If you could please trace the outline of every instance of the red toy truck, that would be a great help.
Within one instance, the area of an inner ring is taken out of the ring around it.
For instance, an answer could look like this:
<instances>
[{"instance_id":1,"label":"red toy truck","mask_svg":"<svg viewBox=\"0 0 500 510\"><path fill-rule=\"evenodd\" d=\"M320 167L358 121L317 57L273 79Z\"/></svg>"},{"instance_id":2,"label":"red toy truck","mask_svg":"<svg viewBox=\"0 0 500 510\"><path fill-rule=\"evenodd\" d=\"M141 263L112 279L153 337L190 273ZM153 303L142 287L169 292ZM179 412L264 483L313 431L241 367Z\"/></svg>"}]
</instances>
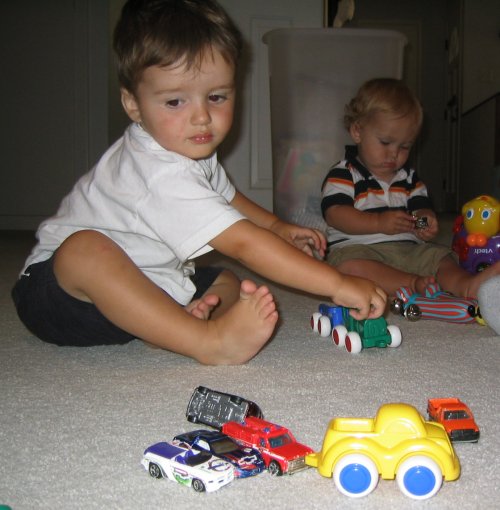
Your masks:
<instances>
[{"instance_id":1,"label":"red toy truck","mask_svg":"<svg viewBox=\"0 0 500 510\"><path fill-rule=\"evenodd\" d=\"M271 475L275 475L292 474L300 470L309 468L305 463L305 456L313 452L312 448L304 445L297 442L292 433L286 428L253 416L249 416L241 423L233 421L227 422L222 425L222 432L245 445L258 449L261 453L267 468Z\"/></svg>"},{"instance_id":2,"label":"red toy truck","mask_svg":"<svg viewBox=\"0 0 500 510\"><path fill-rule=\"evenodd\" d=\"M428 400L428 406L427 408L429 419L442 423L452 442L477 442L480 434L479 429L470 410L462 401L457 398L434 398Z\"/></svg>"}]
</instances>

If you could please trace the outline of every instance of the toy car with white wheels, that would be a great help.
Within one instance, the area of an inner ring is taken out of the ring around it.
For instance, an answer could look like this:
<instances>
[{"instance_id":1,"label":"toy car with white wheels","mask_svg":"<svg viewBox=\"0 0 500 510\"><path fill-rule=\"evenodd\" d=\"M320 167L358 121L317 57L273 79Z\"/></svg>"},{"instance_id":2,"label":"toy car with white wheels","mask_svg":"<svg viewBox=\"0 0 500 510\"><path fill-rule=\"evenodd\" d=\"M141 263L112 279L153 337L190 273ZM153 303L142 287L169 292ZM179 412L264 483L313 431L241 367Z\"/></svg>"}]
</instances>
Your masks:
<instances>
[{"instance_id":1,"label":"toy car with white wheels","mask_svg":"<svg viewBox=\"0 0 500 510\"><path fill-rule=\"evenodd\" d=\"M202 430L194 430L174 436L174 441L187 444L189 447L199 451L207 451L213 455L226 461L233 465L236 478L244 478L256 475L265 470L266 466L260 452L256 449L239 444L229 436L218 431Z\"/></svg>"},{"instance_id":2,"label":"toy car with white wheels","mask_svg":"<svg viewBox=\"0 0 500 510\"><path fill-rule=\"evenodd\" d=\"M428 499L438 492L444 480L451 481L456 480L460 474L460 464L444 427L438 423L425 421L415 408L407 404L385 404L380 407L375 418L336 418L330 421L326 431L321 451L307 455L305 461L309 466L316 467L322 476L332 478L339 491L347 496L355 498L366 496L376 488L380 477L384 479L396 479L399 489L407 496L414 499Z\"/></svg>"},{"instance_id":3,"label":"toy car with white wheels","mask_svg":"<svg viewBox=\"0 0 500 510\"><path fill-rule=\"evenodd\" d=\"M456 323L472 323L476 322L476 318L478 305L477 300L470 298L463 298L454 296L446 292L443 292L437 283L430 283L425 289L424 294L414 293L407 287L402 287L398 289L390 307L392 312L403 315L406 319L413 322L422 319L430 319Z\"/></svg>"},{"instance_id":4,"label":"toy car with white wheels","mask_svg":"<svg viewBox=\"0 0 500 510\"><path fill-rule=\"evenodd\" d=\"M322 336L328 336L331 334L333 342L339 347L344 347L350 353L356 354L367 348L376 347L397 347L401 344L402 336L399 327L392 325L388 325L384 317L373 319L357 320L350 315L348 308L337 306L330 306L323 304L317 309L320 310L311 317L311 328Z\"/></svg>"},{"instance_id":5,"label":"toy car with white wheels","mask_svg":"<svg viewBox=\"0 0 500 510\"><path fill-rule=\"evenodd\" d=\"M212 492L232 482L234 478L234 468L230 463L214 456L208 452L202 452L182 446L177 442L159 442L147 448L144 453L141 463L153 478L167 478L180 484L192 487L197 492Z\"/></svg>"},{"instance_id":6,"label":"toy car with white wheels","mask_svg":"<svg viewBox=\"0 0 500 510\"><path fill-rule=\"evenodd\" d=\"M331 335L332 328L338 325L342 325L344 322L342 312L342 307L334 305L320 304L318 308L318 312L313 313L310 320L311 329L316 333L323 337L327 337Z\"/></svg>"}]
</instances>

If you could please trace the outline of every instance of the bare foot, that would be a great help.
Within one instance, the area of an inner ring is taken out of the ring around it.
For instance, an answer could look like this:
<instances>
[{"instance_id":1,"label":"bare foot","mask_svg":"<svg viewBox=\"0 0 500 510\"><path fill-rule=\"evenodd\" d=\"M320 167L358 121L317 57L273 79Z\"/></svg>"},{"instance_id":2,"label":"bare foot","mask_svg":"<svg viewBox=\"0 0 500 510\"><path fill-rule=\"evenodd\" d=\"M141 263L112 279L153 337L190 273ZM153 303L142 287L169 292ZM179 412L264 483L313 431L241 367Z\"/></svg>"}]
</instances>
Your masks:
<instances>
[{"instance_id":1,"label":"bare foot","mask_svg":"<svg viewBox=\"0 0 500 510\"><path fill-rule=\"evenodd\" d=\"M500 261L498 261L494 264L493 264L482 271L473 276L468 280L468 284L465 288L463 294L462 292L463 297L469 297L477 299L478 295L478 291L481 284L495 276L500 275Z\"/></svg>"},{"instance_id":2,"label":"bare foot","mask_svg":"<svg viewBox=\"0 0 500 510\"><path fill-rule=\"evenodd\" d=\"M217 295L213 294L209 294L202 296L202 298L191 301L189 304L185 306L185 310L196 318L204 320L208 320L212 311L220 303L220 299Z\"/></svg>"},{"instance_id":3,"label":"bare foot","mask_svg":"<svg viewBox=\"0 0 500 510\"><path fill-rule=\"evenodd\" d=\"M412 291L420 294L424 294L427 286L432 283L435 283L436 279L432 276L424 276L414 275L416 276L412 279L412 283L410 287Z\"/></svg>"},{"instance_id":4,"label":"bare foot","mask_svg":"<svg viewBox=\"0 0 500 510\"><path fill-rule=\"evenodd\" d=\"M255 283L249 280L242 280L240 290L240 299L223 315L208 323L212 327L220 346L219 352L213 354L218 358L212 361L216 364L241 364L246 362L256 355L272 335L278 318L278 314L273 296L265 285L258 287Z\"/></svg>"}]
</instances>

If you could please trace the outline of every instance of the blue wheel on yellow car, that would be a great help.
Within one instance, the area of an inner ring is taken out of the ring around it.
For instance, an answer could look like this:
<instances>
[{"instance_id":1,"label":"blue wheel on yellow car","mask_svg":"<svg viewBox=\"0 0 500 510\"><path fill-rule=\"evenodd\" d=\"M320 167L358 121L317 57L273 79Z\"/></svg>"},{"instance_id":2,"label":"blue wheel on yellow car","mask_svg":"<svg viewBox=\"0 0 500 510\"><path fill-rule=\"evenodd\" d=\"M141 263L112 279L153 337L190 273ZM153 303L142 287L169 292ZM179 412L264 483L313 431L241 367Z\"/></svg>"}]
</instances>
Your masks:
<instances>
[{"instance_id":1,"label":"blue wheel on yellow car","mask_svg":"<svg viewBox=\"0 0 500 510\"><path fill-rule=\"evenodd\" d=\"M441 470L435 461L428 457L422 455L418 455L407 458L398 468L396 476L396 480L401 491L407 496L413 499L426 499L431 497L437 493L442 485L443 477Z\"/></svg>"},{"instance_id":2,"label":"blue wheel on yellow car","mask_svg":"<svg viewBox=\"0 0 500 510\"><path fill-rule=\"evenodd\" d=\"M335 465L333 472L333 477L335 485L340 492L347 496L355 498L366 496L374 490L377 485L379 478L379 473L375 464L367 455L357 454L349 454L340 459Z\"/></svg>"}]
</instances>

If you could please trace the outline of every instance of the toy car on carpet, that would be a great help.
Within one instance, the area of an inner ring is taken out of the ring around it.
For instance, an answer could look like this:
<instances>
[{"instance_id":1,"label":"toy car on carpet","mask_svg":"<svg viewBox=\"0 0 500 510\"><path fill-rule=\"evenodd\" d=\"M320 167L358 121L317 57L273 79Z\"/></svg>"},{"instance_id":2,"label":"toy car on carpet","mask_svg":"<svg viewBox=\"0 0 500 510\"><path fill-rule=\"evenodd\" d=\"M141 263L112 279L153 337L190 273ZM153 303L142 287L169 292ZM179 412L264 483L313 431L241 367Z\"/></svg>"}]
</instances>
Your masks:
<instances>
[{"instance_id":1,"label":"toy car on carpet","mask_svg":"<svg viewBox=\"0 0 500 510\"><path fill-rule=\"evenodd\" d=\"M239 396L210 389L204 386L198 386L193 392L187 407L186 414L187 420L193 423L199 423L220 429L225 422L230 421L236 421L241 422L248 416L254 416L259 418L263 418L262 412L259 406L253 402Z\"/></svg>"},{"instance_id":2,"label":"toy car on carpet","mask_svg":"<svg viewBox=\"0 0 500 510\"><path fill-rule=\"evenodd\" d=\"M227 422L222 427L222 431L233 438L240 443L259 450L270 474L279 476L285 474L292 474L296 472L307 468L305 461L305 456L313 451L312 448L297 442L290 430L282 426L254 417L248 417L243 423L233 422Z\"/></svg>"},{"instance_id":3,"label":"toy car on carpet","mask_svg":"<svg viewBox=\"0 0 500 510\"><path fill-rule=\"evenodd\" d=\"M428 400L427 412L430 419L443 425L452 442L478 442L480 434L479 428L475 421L472 413L467 405L457 398L433 398Z\"/></svg>"},{"instance_id":4,"label":"toy car on carpet","mask_svg":"<svg viewBox=\"0 0 500 510\"><path fill-rule=\"evenodd\" d=\"M430 319L458 323L471 323L476 322L477 309L478 305L477 300L470 298L461 298L442 291L440 287L437 283L432 283L427 286L423 295L418 293L414 293L407 287L402 287L397 290L395 298L392 301L390 307L393 313L400 314L410 321L416 321L420 319Z\"/></svg>"},{"instance_id":5,"label":"toy car on carpet","mask_svg":"<svg viewBox=\"0 0 500 510\"><path fill-rule=\"evenodd\" d=\"M234 469L232 464L214 456L208 452L202 452L182 446L175 442L159 442L145 449L141 463L153 478L167 478L180 484L191 487L197 492L212 492L232 482L234 478Z\"/></svg>"},{"instance_id":6,"label":"toy car on carpet","mask_svg":"<svg viewBox=\"0 0 500 510\"><path fill-rule=\"evenodd\" d=\"M374 319L356 320L350 314L348 308L337 306L331 306L324 304L320 304L317 312L312 315L310 323L312 330L325 337L331 335L334 343L339 347L345 347L348 352L355 354L360 352L364 349L374 347L397 347L401 344L402 336L399 327L392 325L388 325L384 317Z\"/></svg>"},{"instance_id":7,"label":"toy car on carpet","mask_svg":"<svg viewBox=\"0 0 500 510\"><path fill-rule=\"evenodd\" d=\"M174 440L183 443L196 450L209 452L214 456L226 461L233 465L235 478L244 478L256 475L260 473L266 469L264 461L259 451L253 448L244 446L239 444L229 436L218 431L202 430L196 430L174 436Z\"/></svg>"},{"instance_id":8,"label":"toy car on carpet","mask_svg":"<svg viewBox=\"0 0 500 510\"><path fill-rule=\"evenodd\" d=\"M326 431L321 451L306 456L306 462L309 466L316 467L323 477L333 477L335 485L342 494L355 498L366 496L377 486L380 475L383 479L396 479L399 489L407 496L414 499L427 499L438 492L442 484L443 478L448 481L456 480L460 474L460 464L447 434L442 425L424 420L415 408L407 404L385 404L380 407L375 418L336 418L331 420Z\"/></svg>"}]
</instances>

